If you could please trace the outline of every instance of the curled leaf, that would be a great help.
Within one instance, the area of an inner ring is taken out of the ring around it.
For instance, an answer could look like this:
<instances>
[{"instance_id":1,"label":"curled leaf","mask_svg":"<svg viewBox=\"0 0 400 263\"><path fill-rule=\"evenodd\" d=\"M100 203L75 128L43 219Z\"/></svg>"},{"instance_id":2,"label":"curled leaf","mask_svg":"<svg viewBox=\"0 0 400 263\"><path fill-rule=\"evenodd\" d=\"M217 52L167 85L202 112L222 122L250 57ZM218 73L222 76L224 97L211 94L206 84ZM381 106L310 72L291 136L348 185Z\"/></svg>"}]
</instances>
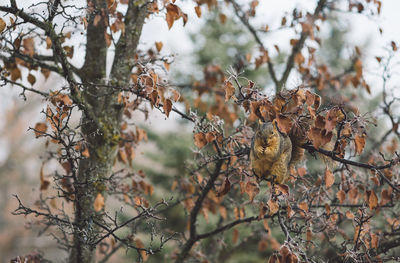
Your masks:
<instances>
[{"instance_id":1,"label":"curled leaf","mask_svg":"<svg viewBox=\"0 0 400 263\"><path fill-rule=\"evenodd\" d=\"M251 201L252 203L255 197L260 191L258 183L253 181L249 181L246 183L246 187L245 190L249 197Z\"/></svg>"},{"instance_id":2,"label":"curled leaf","mask_svg":"<svg viewBox=\"0 0 400 263\"><path fill-rule=\"evenodd\" d=\"M226 195L229 191L231 187L231 184L228 177L226 177L224 181L217 194L218 197Z\"/></svg>"}]
</instances>

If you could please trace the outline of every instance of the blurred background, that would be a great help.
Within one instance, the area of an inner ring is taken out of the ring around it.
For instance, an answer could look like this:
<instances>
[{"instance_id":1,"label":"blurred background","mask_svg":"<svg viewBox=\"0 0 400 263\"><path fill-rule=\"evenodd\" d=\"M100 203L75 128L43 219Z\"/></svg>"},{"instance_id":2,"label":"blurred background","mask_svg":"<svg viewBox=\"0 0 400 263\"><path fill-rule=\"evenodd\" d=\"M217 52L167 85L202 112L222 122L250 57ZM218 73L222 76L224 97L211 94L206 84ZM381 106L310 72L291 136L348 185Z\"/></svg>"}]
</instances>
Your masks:
<instances>
[{"instance_id":1,"label":"blurred background","mask_svg":"<svg viewBox=\"0 0 400 263\"><path fill-rule=\"evenodd\" d=\"M13 216L12 212L18 205L13 195L17 195L27 206L33 206L40 194L40 183L39 178L46 147L44 139L35 139L34 133L27 130L44 117L40 113L47 103L38 96L26 93L26 100L19 94L19 90L12 87L1 87L0 92L0 196L0 261L7 262L18 255L24 255L36 251L44 254L46 258L61 263L62 253L48 233L42 234L43 226L39 226L34 219L20 216ZM256 49L257 45L252 37L229 9L222 10L226 17L221 17L219 12L203 10L202 19L197 19L192 1L176 1L182 10L189 15L189 20L185 27L176 25L169 31L163 16L150 18L145 25L140 44L143 49L153 46L155 42L163 42L162 54L174 56L175 60L167 77L170 84L181 88L180 92L190 99L192 91L187 86L195 81L203 78L204 68L210 65L219 65L224 73L231 68L240 69L246 61L246 55ZM324 43L318 53L318 59L330 65L339 72L351 65L350 58L355 46L363 47L362 55L365 75L371 88L371 94L349 87L346 93L356 93L359 99L367 97L370 103L361 105L354 101L362 112L377 113L381 99L382 85L381 70L374 57L387 56L387 48L392 39L400 44L400 36L398 29L400 25L400 2L396 0L384 0L380 17L369 17L364 15L336 13L331 15L321 29L321 35ZM142 114L138 114L136 123L148 132L148 141L140 144L133 165L135 170L143 170L152 181L157 189L153 198L156 200L169 190L174 178L185 170L192 157L194 146L192 140L192 124L185 122L172 113L169 119L156 111L152 111L147 122ZM261 28L267 25L272 29L281 27L281 16L295 8L311 11L317 2L313 0L290 0L278 1L262 0L257 15L252 21L256 28ZM290 50L289 39L295 35L293 31L284 29L261 34L266 47L273 53L269 55L281 63ZM250 68L244 72L244 76L256 82L266 94L273 95L272 84L265 66L258 69ZM252 248L256 253L249 254L244 247L228 257L226 262L260 262L265 260L263 248ZM38 78L34 88L48 90L61 84L56 75L50 75L48 79ZM131 254L121 251L112 258L110 262L132 262ZM150 258L149 262L159 262L163 259L168 259L168 255L174 248L168 246L164 253ZM400 80L395 68L388 85L394 92L400 94L395 85ZM300 84L300 78L291 73L287 88L293 88ZM78 48L72 62L79 67L84 50ZM182 224L182 215L176 214L175 224ZM381 132L372 129L369 136ZM273 47L277 43L281 48L279 52ZM51 167L43 167L44 177L46 172ZM383 28L383 34L379 33L379 28ZM311 162L308 166L319 166ZM33 1L25 1L27 6ZM393 64L399 63L394 59Z\"/></svg>"}]
</instances>

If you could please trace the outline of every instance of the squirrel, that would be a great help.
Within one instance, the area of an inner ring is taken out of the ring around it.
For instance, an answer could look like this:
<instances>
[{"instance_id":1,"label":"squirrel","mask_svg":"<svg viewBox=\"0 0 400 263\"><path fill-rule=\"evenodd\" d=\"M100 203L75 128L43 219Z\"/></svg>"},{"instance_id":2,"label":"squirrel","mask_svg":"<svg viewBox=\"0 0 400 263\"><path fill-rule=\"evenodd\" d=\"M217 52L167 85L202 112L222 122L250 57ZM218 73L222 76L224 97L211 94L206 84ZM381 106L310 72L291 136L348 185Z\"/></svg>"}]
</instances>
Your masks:
<instances>
[{"instance_id":1,"label":"squirrel","mask_svg":"<svg viewBox=\"0 0 400 263\"><path fill-rule=\"evenodd\" d=\"M266 180L281 184L286 182L289 177L290 167L294 166L302 157L304 154L304 149L300 148L297 144L292 144L292 140L289 136L282 133L278 129L276 121L260 124L253 138L250 153L250 159L252 168L255 175L260 179L266 179Z\"/></svg>"}]
</instances>

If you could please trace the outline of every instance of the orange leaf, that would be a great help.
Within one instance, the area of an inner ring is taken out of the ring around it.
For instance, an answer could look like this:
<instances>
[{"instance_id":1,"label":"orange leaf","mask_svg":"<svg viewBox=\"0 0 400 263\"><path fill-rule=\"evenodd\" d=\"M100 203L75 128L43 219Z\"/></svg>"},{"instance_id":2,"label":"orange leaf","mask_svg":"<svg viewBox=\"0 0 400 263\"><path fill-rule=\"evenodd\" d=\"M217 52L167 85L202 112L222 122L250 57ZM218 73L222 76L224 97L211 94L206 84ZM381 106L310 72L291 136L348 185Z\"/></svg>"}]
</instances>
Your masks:
<instances>
[{"instance_id":1,"label":"orange leaf","mask_svg":"<svg viewBox=\"0 0 400 263\"><path fill-rule=\"evenodd\" d=\"M196 6L195 9L196 14L198 17L199 19L201 16L202 12L201 11L201 7L200 6Z\"/></svg>"},{"instance_id":2,"label":"orange leaf","mask_svg":"<svg viewBox=\"0 0 400 263\"><path fill-rule=\"evenodd\" d=\"M357 201L358 191L356 187L351 188L348 192L349 196L349 200L353 203L356 203Z\"/></svg>"},{"instance_id":3,"label":"orange leaf","mask_svg":"<svg viewBox=\"0 0 400 263\"><path fill-rule=\"evenodd\" d=\"M308 133L308 137L311 141L314 147L317 149L331 141L333 134L332 132L328 132L324 129L322 130L318 128L312 127Z\"/></svg>"},{"instance_id":4,"label":"orange leaf","mask_svg":"<svg viewBox=\"0 0 400 263\"><path fill-rule=\"evenodd\" d=\"M33 86L36 81L36 79L34 75L30 74L29 74L27 78L28 82Z\"/></svg>"},{"instance_id":5,"label":"orange leaf","mask_svg":"<svg viewBox=\"0 0 400 263\"><path fill-rule=\"evenodd\" d=\"M156 48L158 52L160 52L163 46L163 43L161 42L155 42Z\"/></svg>"},{"instance_id":6,"label":"orange leaf","mask_svg":"<svg viewBox=\"0 0 400 263\"><path fill-rule=\"evenodd\" d=\"M225 101L228 101L235 93L235 88L231 82L230 81L226 81L225 84Z\"/></svg>"},{"instance_id":7,"label":"orange leaf","mask_svg":"<svg viewBox=\"0 0 400 263\"><path fill-rule=\"evenodd\" d=\"M356 135L355 139L354 140L355 144L356 152L359 156L361 154L364 148L365 144L365 135L363 134L362 136Z\"/></svg>"},{"instance_id":8,"label":"orange leaf","mask_svg":"<svg viewBox=\"0 0 400 263\"><path fill-rule=\"evenodd\" d=\"M6 24L3 19L0 18L0 33L2 33L6 27Z\"/></svg>"},{"instance_id":9,"label":"orange leaf","mask_svg":"<svg viewBox=\"0 0 400 263\"><path fill-rule=\"evenodd\" d=\"M142 200L140 196L135 196L134 201L134 203L137 207L141 206L142 202Z\"/></svg>"},{"instance_id":10,"label":"orange leaf","mask_svg":"<svg viewBox=\"0 0 400 263\"><path fill-rule=\"evenodd\" d=\"M35 132L34 130L35 134L36 138L37 138L42 135L47 131L48 125L47 127L46 123L37 123L35 126Z\"/></svg>"},{"instance_id":11,"label":"orange leaf","mask_svg":"<svg viewBox=\"0 0 400 263\"><path fill-rule=\"evenodd\" d=\"M303 55L302 56L301 52L297 52L295 56L295 63L300 66L300 65L304 63L305 59Z\"/></svg>"},{"instance_id":12,"label":"orange leaf","mask_svg":"<svg viewBox=\"0 0 400 263\"><path fill-rule=\"evenodd\" d=\"M225 207L224 206L220 206L219 209L220 214L223 219L226 220L227 218L227 211Z\"/></svg>"},{"instance_id":13,"label":"orange leaf","mask_svg":"<svg viewBox=\"0 0 400 263\"><path fill-rule=\"evenodd\" d=\"M126 152L121 149L118 152L118 153L117 157L120 162L127 164L128 161L127 158Z\"/></svg>"},{"instance_id":14,"label":"orange leaf","mask_svg":"<svg viewBox=\"0 0 400 263\"><path fill-rule=\"evenodd\" d=\"M98 212L103 209L104 205L104 198L102 194L100 193L98 193L94 202L94 208L96 212Z\"/></svg>"},{"instance_id":15,"label":"orange leaf","mask_svg":"<svg viewBox=\"0 0 400 263\"><path fill-rule=\"evenodd\" d=\"M325 207L326 213L329 217L331 210L329 204L325 203Z\"/></svg>"},{"instance_id":16,"label":"orange leaf","mask_svg":"<svg viewBox=\"0 0 400 263\"><path fill-rule=\"evenodd\" d=\"M231 184L228 177L226 177L224 181L217 194L218 197L226 195L229 191L231 187Z\"/></svg>"},{"instance_id":17,"label":"orange leaf","mask_svg":"<svg viewBox=\"0 0 400 263\"><path fill-rule=\"evenodd\" d=\"M354 67L356 74L357 78L361 78L362 76L362 63L360 59L356 59L355 64L354 62Z\"/></svg>"},{"instance_id":18,"label":"orange leaf","mask_svg":"<svg viewBox=\"0 0 400 263\"><path fill-rule=\"evenodd\" d=\"M171 70L170 69L170 64L165 61L164 62L164 66L167 71Z\"/></svg>"},{"instance_id":19,"label":"orange leaf","mask_svg":"<svg viewBox=\"0 0 400 263\"><path fill-rule=\"evenodd\" d=\"M221 23L224 24L226 23L227 17L225 14L219 14L219 18Z\"/></svg>"},{"instance_id":20,"label":"orange leaf","mask_svg":"<svg viewBox=\"0 0 400 263\"><path fill-rule=\"evenodd\" d=\"M287 217L290 218L295 214L295 212L291 207L289 204L287 207Z\"/></svg>"},{"instance_id":21,"label":"orange leaf","mask_svg":"<svg viewBox=\"0 0 400 263\"><path fill-rule=\"evenodd\" d=\"M341 190L336 193L336 197L340 200L339 201L341 205L344 201L346 197L346 193L342 190Z\"/></svg>"},{"instance_id":22,"label":"orange leaf","mask_svg":"<svg viewBox=\"0 0 400 263\"><path fill-rule=\"evenodd\" d=\"M140 255L145 263L145 261L147 261L149 256L147 254L145 250L140 250ZM138 238L136 238L135 241L137 247L141 249L144 249L144 245L142 241Z\"/></svg>"},{"instance_id":23,"label":"orange leaf","mask_svg":"<svg viewBox=\"0 0 400 263\"><path fill-rule=\"evenodd\" d=\"M240 219L240 209L237 207L235 207L234 210L234 215L236 220Z\"/></svg>"},{"instance_id":24,"label":"orange leaf","mask_svg":"<svg viewBox=\"0 0 400 263\"><path fill-rule=\"evenodd\" d=\"M371 238L371 247L376 249L378 247L378 243L379 239L378 235L372 233L370 234Z\"/></svg>"},{"instance_id":25,"label":"orange leaf","mask_svg":"<svg viewBox=\"0 0 400 263\"><path fill-rule=\"evenodd\" d=\"M67 57L72 58L74 53L74 47L72 46L64 46L63 48Z\"/></svg>"},{"instance_id":26,"label":"orange leaf","mask_svg":"<svg viewBox=\"0 0 400 263\"><path fill-rule=\"evenodd\" d=\"M194 137L194 142L196 146L200 149L204 147L207 143L206 137L205 134L200 132L200 133L195 134Z\"/></svg>"},{"instance_id":27,"label":"orange leaf","mask_svg":"<svg viewBox=\"0 0 400 263\"><path fill-rule=\"evenodd\" d=\"M355 218L354 214L350 211L348 211L350 210L346 211L346 217L349 219L354 219Z\"/></svg>"},{"instance_id":28,"label":"orange leaf","mask_svg":"<svg viewBox=\"0 0 400 263\"><path fill-rule=\"evenodd\" d=\"M32 57L34 55L35 51L35 46L34 39L32 38L24 38L23 41L24 53L25 53Z\"/></svg>"},{"instance_id":29,"label":"orange leaf","mask_svg":"<svg viewBox=\"0 0 400 263\"><path fill-rule=\"evenodd\" d=\"M334 176L332 172L327 168L325 170L325 184L327 189L331 187L334 183Z\"/></svg>"},{"instance_id":30,"label":"orange leaf","mask_svg":"<svg viewBox=\"0 0 400 263\"><path fill-rule=\"evenodd\" d=\"M271 234L271 230L268 224L268 223L267 219L264 219L263 222L263 226L266 231L270 234Z\"/></svg>"},{"instance_id":31,"label":"orange leaf","mask_svg":"<svg viewBox=\"0 0 400 263\"><path fill-rule=\"evenodd\" d=\"M306 202L302 202L298 204L298 207L303 210L303 211L308 212L309 208L307 203Z\"/></svg>"},{"instance_id":32,"label":"orange leaf","mask_svg":"<svg viewBox=\"0 0 400 263\"><path fill-rule=\"evenodd\" d=\"M397 51L398 48L397 47L396 43L393 41L391 41L391 46L393 51Z\"/></svg>"},{"instance_id":33,"label":"orange leaf","mask_svg":"<svg viewBox=\"0 0 400 263\"><path fill-rule=\"evenodd\" d=\"M17 66L15 67L11 70L11 80L13 81L17 81L15 80L21 79L21 75L22 77L20 69Z\"/></svg>"},{"instance_id":34,"label":"orange leaf","mask_svg":"<svg viewBox=\"0 0 400 263\"><path fill-rule=\"evenodd\" d=\"M271 199L269 200L268 200L267 204L270 210L269 212L269 216L270 214L271 216L277 213L279 209L279 204L275 201Z\"/></svg>"},{"instance_id":35,"label":"orange leaf","mask_svg":"<svg viewBox=\"0 0 400 263\"><path fill-rule=\"evenodd\" d=\"M297 172L300 177L304 177L307 173L307 172L306 168L302 167L301 167L297 169Z\"/></svg>"},{"instance_id":36,"label":"orange leaf","mask_svg":"<svg viewBox=\"0 0 400 263\"><path fill-rule=\"evenodd\" d=\"M372 210L378 206L378 198L374 191L367 191L368 201L368 205L371 210Z\"/></svg>"},{"instance_id":37,"label":"orange leaf","mask_svg":"<svg viewBox=\"0 0 400 263\"><path fill-rule=\"evenodd\" d=\"M85 147L81 154L83 154L81 155L87 158L91 157L90 156L90 154L88 148L89 147Z\"/></svg>"},{"instance_id":38,"label":"orange leaf","mask_svg":"<svg viewBox=\"0 0 400 263\"><path fill-rule=\"evenodd\" d=\"M255 197L259 192L260 191L258 183L254 181L249 181L246 183L246 187L245 190L247 194L248 194L251 201L252 203Z\"/></svg>"},{"instance_id":39,"label":"orange leaf","mask_svg":"<svg viewBox=\"0 0 400 263\"><path fill-rule=\"evenodd\" d=\"M175 103L176 102L179 100L180 96L181 96L179 92L174 89L171 89L172 95L172 99Z\"/></svg>"},{"instance_id":40,"label":"orange leaf","mask_svg":"<svg viewBox=\"0 0 400 263\"><path fill-rule=\"evenodd\" d=\"M207 142L208 143L209 143L215 140L216 138L215 134L213 133L215 132L209 132L205 134Z\"/></svg>"},{"instance_id":41,"label":"orange leaf","mask_svg":"<svg viewBox=\"0 0 400 263\"><path fill-rule=\"evenodd\" d=\"M283 184L276 184L276 189L281 193L285 195L288 195L289 193L289 187L287 185Z\"/></svg>"},{"instance_id":42,"label":"orange leaf","mask_svg":"<svg viewBox=\"0 0 400 263\"><path fill-rule=\"evenodd\" d=\"M158 92L157 90L153 90L149 96L149 99L152 107L153 106L155 105L158 106L159 100Z\"/></svg>"},{"instance_id":43,"label":"orange leaf","mask_svg":"<svg viewBox=\"0 0 400 263\"><path fill-rule=\"evenodd\" d=\"M390 202L391 202L392 198L391 199L392 192L386 189L385 189L383 191L382 189L381 196L381 200L380 205L384 205Z\"/></svg>"},{"instance_id":44,"label":"orange leaf","mask_svg":"<svg viewBox=\"0 0 400 263\"><path fill-rule=\"evenodd\" d=\"M165 113L168 118L169 116L170 111L171 113L172 107L172 103L170 99L166 99L163 105L163 107L164 113Z\"/></svg>"},{"instance_id":45,"label":"orange leaf","mask_svg":"<svg viewBox=\"0 0 400 263\"><path fill-rule=\"evenodd\" d=\"M292 127L292 122L290 118L285 116L281 114L279 114L276 119L278 127L281 132L285 134L288 134Z\"/></svg>"},{"instance_id":46,"label":"orange leaf","mask_svg":"<svg viewBox=\"0 0 400 263\"><path fill-rule=\"evenodd\" d=\"M40 188L41 192L43 190L47 190L48 187L50 183L49 181L44 179L43 166L42 164L40 171Z\"/></svg>"},{"instance_id":47,"label":"orange leaf","mask_svg":"<svg viewBox=\"0 0 400 263\"><path fill-rule=\"evenodd\" d=\"M169 29L171 29L173 25L175 20L179 19L181 17L181 13L180 9L177 5L173 4L168 4L166 8L167 10L166 19L168 26Z\"/></svg>"},{"instance_id":48,"label":"orange leaf","mask_svg":"<svg viewBox=\"0 0 400 263\"><path fill-rule=\"evenodd\" d=\"M342 132L341 130L341 135L345 137L350 137L352 132L352 129L350 123L346 123L343 127Z\"/></svg>"}]
</instances>

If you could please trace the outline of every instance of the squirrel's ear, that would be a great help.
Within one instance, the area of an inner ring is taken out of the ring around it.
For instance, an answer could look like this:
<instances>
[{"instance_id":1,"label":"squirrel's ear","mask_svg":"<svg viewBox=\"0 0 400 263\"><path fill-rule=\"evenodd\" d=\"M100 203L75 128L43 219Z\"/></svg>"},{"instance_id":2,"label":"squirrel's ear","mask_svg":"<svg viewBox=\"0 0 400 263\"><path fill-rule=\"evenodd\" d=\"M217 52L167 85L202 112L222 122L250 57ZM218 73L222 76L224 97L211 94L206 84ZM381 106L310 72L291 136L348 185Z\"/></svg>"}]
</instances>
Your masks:
<instances>
[{"instance_id":1,"label":"squirrel's ear","mask_svg":"<svg viewBox=\"0 0 400 263\"><path fill-rule=\"evenodd\" d=\"M272 122L273 130L275 131L279 131L277 124L277 122L275 118Z\"/></svg>"}]
</instances>

